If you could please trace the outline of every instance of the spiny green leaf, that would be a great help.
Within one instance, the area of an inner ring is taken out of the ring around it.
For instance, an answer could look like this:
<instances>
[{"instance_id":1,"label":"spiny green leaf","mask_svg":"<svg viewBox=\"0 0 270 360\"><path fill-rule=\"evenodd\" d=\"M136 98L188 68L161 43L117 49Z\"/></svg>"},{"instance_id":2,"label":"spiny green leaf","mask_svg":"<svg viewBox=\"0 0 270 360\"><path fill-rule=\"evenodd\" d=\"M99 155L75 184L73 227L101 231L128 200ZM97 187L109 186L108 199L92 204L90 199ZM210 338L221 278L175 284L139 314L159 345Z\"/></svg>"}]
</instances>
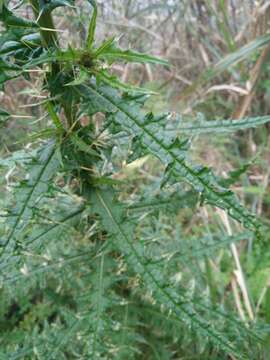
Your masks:
<instances>
[{"instance_id":1,"label":"spiny green leaf","mask_svg":"<svg viewBox=\"0 0 270 360\"><path fill-rule=\"evenodd\" d=\"M0 49L0 55L8 54L9 53L19 49L22 48L22 44L20 42L16 41L8 41L4 43L3 44Z\"/></svg>"},{"instance_id":2,"label":"spiny green leaf","mask_svg":"<svg viewBox=\"0 0 270 360\"><path fill-rule=\"evenodd\" d=\"M19 66L15 65L16 64L9 63L0 58L0 86L9 80L10 80L19 76L22 72Z\"/></svg>"},{"instance_id":3,"label":"spiny green leaf","mask_svg":"<svg viewBox=\"0 0 270 360\"><path fill-rule=\"evenodd\" d=\"M39 243L45 239L51 240L54 237L60 238L63 233L68 231L79 221L79 217L83 212L85 210L85 206L83 205L78 206L77 204L74 204L72 211L64 215L57 215L50 224L44 227L40 227L37 231L33 231L27 239L26 248L30 245L35 244Z\"/></svg>"},{"instance_id":4,"label":"spiny green leaf","mask_svg":"<svg viewBox=\"0 0 270 360\"><path fill-rule=\"evenodd\" d=\"M179 190L178 191L167 194L162 193L158 195L146 198L142 198L131 204L127 207L129 211L134 212L143 212L148 211L150 212L162 210L167 212L172 212L174 213L181 208L187 207L192 208L198 203L198 194L194 191L183 192Z\"/></svg>"},{"instance_id":5,"label":"spiny green leaf","mask_svg":"<svg viewBox=\"0 0 270 360\"><path fill-rule=\"evenodd\" d=\"M12 53L17 50L32 47L36 47L41 45L41 40L40 35L36 33L32 33L24 36L18 41L19 40L11 40L4 42L0 48L0 55L3 55Z\"/></svg>"},{"instance_id":6,"label":"spiny green leaf","mask_svg":"<svg viewBox=\"0 0 270 360\"><path fill-rule=\"evenodd\" d=\"M79 260L81 261L84 259L89 262L89 255L93 255L91 250L90 250L87 252L69 257L70 258L61 259L58 261L44 267L44 265L37 267L34 268L29 271L27 279L29 279L34 276L48 272L53 271L59 267L59 265L64 265L69 263L76 262ZM14 283L21 280L25 280L25 275L21 273L19 274L14 275L16 276L8 276L10 277L4 279L5 285L9 284Z\"/></svg>"},{"instance_id":7,"label":"spiny green leaf","mask_svg":"<svg viewBox=\"0 0 270 360\"><path fill-rule=\"evenodd\" d=\"M43 139L49 139L54 138L57 133L61 135L61 131L57 132L55 128L48 128L29 134L27 134L17 141L16 144L20 144L28 142L32 142Z\"/></svg>"},{"instance_id":8,"label":"spiny green leaf","mask_svg":"<svg viewBox=\"0 0 270 360\"><path fill-rule=\"evenodd\" d=\"M22 37L20 40L25 46L30 47L34 47L41 46L41 35L38 33L31 33Z\"/></svg>"},{"instance_id":9,"label":"spiny green leaf","mask_svg":"<svg viewBox=\"0 0 270 360\"><path fill-rule=\"evenodd\" d=\"M171 287L167 287L162 281L162 268L158 268L147 259L144 256L140 249L134 241L131 234L135 233L132 226L125 216L124 208L118 203L112 191L108 190L103 190L95 189L88 194L91 205L90 211L99 214L102 222L111 239L119 250L127 255L128 262L133 268L136 273L142 274L148 288L153 292L158 294L158 299L162 300L162 306L171 310L179 320L191 325L206 335L214 343L226 352L236 354L240 359L241 356L231 342L225 336L214 329L206 320L202 319L197 311L193 307L189 299L180 291L175 292Z\"/></svg>"},{"instance_id":10,"label":"spiny green leaf","mask_svg":"<svg viewBox=\"0 0 270 360\"><path fill-rule=\"evenodd\" d=\"M73 202L71 209L61 213L61 207L55 206L58 211L58 214L56 211L52 219L43 216L42 219L37 220L36 224L31 224L31 231L25 236L22 245L21 243L22 249L20 254L13 255L4 265L4 272L2 265L0 280L6 284L10 282L14 282L22 277L15 271L20 262L23 263L25 252L30 252L41 251L41 249L47 249L55 238L62 242L66 237L72 238L74 235L74 228L79 222L82 214L85 209L85 205ZM40 273L47 271L44 267L38 268L34 267L33 274Z\"/></svg>"},{"instance_id":11,"label":"spiny green leaf","mask_svg":"<svg viewBox=\"0 0 270 360\"><path fill-rule=\"evenodd\" d=\"M216 253L217 250L220 250L234 243L240 242L242 240L252 239L252 233L244 232L239 234L230 236L223 236L214 240L212 238L210 241L206 238L198 239L197 237L194 241L188 240L188 245L182 249L176 252L172 255L182 260L187 260L195 258L201 259L203 255L204 256L210 256Z\"/></svg>"},{"instance_id":12,"label":"spiny green leaf","mask_svg":"<svg viewBox=\"0 0 270 360\"><path fill-rule=\"evenodd\" d=\"M218 62L214 67L211 75L214 76L224 71L228 70L229 67L236 64L241 61L248 58L253 52L262 47L270 43L270 35L269 33L259 37L259 36L254 40L232 53L228 55L223 59Z\"/></svg>"},{"instance_id":13,"label":"spiny green leaf","mask_svg":"<svg viewBox=\"0 0 270 360\"><path fill-rule=\"evenodd\" d=\"M165 115L156 117L151 114L145 116L140 109L141 105L136 98L125 98L125 101L114 91L106 87L97 87L93 85L88 85L87 90L89 95L83 95L96 104L97 111L104 111L111 113L111 117L118 126L139 140L145 152L151 153L160 159L167 167L165 180L170 179L177 181L183 180L187 182L197 191L201 194L202 198L205 202L218 207L227 211L229 215L240 222L247 228L251 230L259 231L261 224L253 215L240 204L236 196L229 190L221 186L217 177L213 174L211 170L205 167L191 165L186 162L186 150L187 142L184 141L180 142L176 135L172 132L165 129L163 124L169 119Z\"/></svg>"},{"instance_id":14,"label":"spiny green leaf","mask_svg":"<svg viewBox=\"0 0 270 360\"><path fill-rule=\"evenodd\" d=\"M98 80L122 91L137 93L148 94L154 94L156 93L152 91L141 87L137 87L130 84L125 83L119 80L117 76L109 74L106 70L99 70L97 71L92 71L95 75L97 79Z\"/></svg>"},{"instance_id":15,"label":"spiny green leaf","mask_svg":"<svg viewBox=\"0 0 270 360\"><path fill-rule=\"evenodd\" d=\"M79 85L84 83L89 79L89 75L87 71L83 69L80 69L79 73L75 78L74 80L64 85L67 86L74 86Z\"/></svg>"},{"instance_id":16,"label":"spiny green leaf","mask_svg":"<svg viewBox=\"0 0 270 360\"><path fill-rule=\"evenodd\" d=\"M31 151L27 150L21 150L13 152L9 157L0 160L0 166L3 167L11 168L17 166L15 165L20 164L24 165L28 163L32 160L35 155L36 157L36 151L32 150Z\"/></svg>"},{"instance_id":17,"label":"spiny green leaf","mask_svg":"<svg viewBox=\"0 0 270 360\"><path fill-rule=\"evenodd\" d=\"M65 51L57 50L51 50L43 51L41 55L38 57L30 61L25 64L24 69L27 69L43 64L55 62L75 62L79 60L81 53L82 52L76 51L73 49L69 48L69 49Z\"/></svg>"},{"instance_id":18,"label":"spiny green leaf","mask_svg":"<svg viewBox=\"0 0 270 360\"><path fill-rule=\"evenodd\" d=\"M112 37L108 39L101 44L98 48L94 50L94 55L96 58L100 57L98 56L104 52L102 51L106 52L108 48L109 49L110 49L115 40L115 37Z\"/></svg>"},{"instance_id":19,"label":"spiny green leaf","mask_svg":"<svg viewBox=\"0 0 270 360\"><path fill-rule=\"evenodd\" d=\"M112 43L110 47L103 48L102 52L100 51L98 57L107 60L111 63L120 60L127 62L145 63L149 63L163 65L167 66L169 65L168 61L149 55L141 53L136 52L132 50L124 50L120 48L116 47L116 45Z\"/></svg>"},{"instance_id":20,"label":"spiny green leaf","mask_svg":"<svg viewBox=\"0 0 270 360\"><path fill-rule=\"evenodd\" d=\"M50 182L55 175L59 167L59 163L56 154L56 147L54 143L50 143L41 149L37 159L33 160L32 165L29 164L30 171L29 175L29 179L18 185L14 192L16 204L9 214L8 231L6 235L1 241L1 245L3 250L1 256L3 260L10 256L20 241L20 238L26 225L33 219L34 210L38 202L42 196L46 195L50 185Z\"/></svg>"},{"instance_id":21,"label":"spiny green leaf","mask_svg":"<svg viewBox=\"0 0 270 360\"><path fill-rule=\"evenodd\" d=\"M7 70L10 71L17 71L17 72L21 71L20 68L20 67L15 64L10 63L0 58L0 70L3 71Z\"/></svg>"},{"instance_id":22,"label":"spiny green leaf","mask_svg":"<svg viewBox=\"0 0 270 360\"><path fill-rule=\"evenodd\" d=\"M255 117L245 118L234 120L230 119L226 120L215 120L207 121L202 117L198 117L195 121L190 120L188 124L186 121L179 122L178 129L180 133L193 135L194 134L209 133L213 132L217 133L230 132L252 128L265 124L270 122L270 116L261 116L259 117Z\"/></svg>"},{"instance_id":23,"label":"spiny green leaf","mask_svg":"<svg viewBox=\"0 0 270 360\"><path fill-rule=\"evenodd\" d=\"M228 178L224 178L221 182L223 186L228 187L234 184L238 181L241 176L241 175L245 174L251 165L253 161L252 160L249 162L244 164L239 168L228 173Z\"/></svg>"},{"instance_id":24,"label":"spiny green leaf","mask_svg":"<svg viewBox=\"0 0 270 360\"><path fill-rule=\"evenodd\" d=\"M87 39L86 43L86 47L87 49L91 49L93 45L94 41L96 25L97 13L97 6L95 1L93 0L88 0L88 2L90 2L93 8L93 11L92 16L89 23Z\"/></svg>"},{"instance_id":25,"label":"spiny green leaf","mask_svg":"<svg viewBox=\"0 0 270 360\"><path fill-rule=\"evenodd\" d=\"M90 145L85 142L75 133L71 133L69 136L71 140L71 141L75 146L78 150L86 153L90 155L95 157L99 157L100 156Z\"/></svg>"},{"instance_id":26,"label":"spiny green leaf","mask_svg":"<svg viewBox=\"0 0 270 360\"><path fill-rule=\"evenodd\" d=\"M2 6L2 10L0 13L0 21L2 21L6 27L10 27L27 28L38 28L38 24L35 22L25 19L21 17L18 17L11 12L5 5Z\"/></svg>"},{"instance_id":27,"label":"spiny green leaf","mask_svg":"<svg viewBox=\"0 0 270 360\"><path fill-rule=\"evenodd\" d=\"M58 130L63 131L64 129L63 125L60 119L55 111L51 102L49 101L48 101L46 106L49 114L55 126Z\"/></svg>"}]
</instances>

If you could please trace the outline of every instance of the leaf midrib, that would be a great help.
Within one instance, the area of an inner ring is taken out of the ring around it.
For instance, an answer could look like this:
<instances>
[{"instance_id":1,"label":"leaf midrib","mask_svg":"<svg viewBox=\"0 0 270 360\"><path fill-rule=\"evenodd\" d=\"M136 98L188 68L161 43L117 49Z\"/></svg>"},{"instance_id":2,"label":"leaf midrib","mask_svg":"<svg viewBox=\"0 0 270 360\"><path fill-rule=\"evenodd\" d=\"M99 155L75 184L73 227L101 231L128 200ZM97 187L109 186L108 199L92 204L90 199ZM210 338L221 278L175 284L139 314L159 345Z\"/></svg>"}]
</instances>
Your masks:
<instances>
[{"instance_id":1,"label":"leaf midrib","mask_svg":"<svg viewBox=\"0 0 270 360\"><path fill-rule=\"evenodd\" d=\"M102 97L110 103L114 107L119 111L120 111L129 118L144 132L157 143L160 147L164 149L170 154L171 158L181 166L188 173L197 181L199 181L210 193L214 193L220 200L220 198L228 205L227 211L230 207L239 214L240 218L244 219L245 217L242 212L240 212L238 207L237 207L230 201L225 197L220 195L220 193L216 191L213 187L211 187L198 176L197 176L195 172L185 164L183 160L181 161L171 152L169 147L160 142L148 129L144 127L128 112L122 108L119 104L115 104L108 95L100 92L95 88L91 85L83 86L89 87L98 95ZM253 226L256 230L257 227L253 219L247 219ZM239 203L239 207L240 207L244 210L242 206ZM161 157L158 158L164 163ZM193 186L194 186L189 180L188 182ZM152 153L156 156L159 154ZM252 213L248 216L252 217ZM229 192L230 190L225 189Z\"/></svg>"}]
</instances>

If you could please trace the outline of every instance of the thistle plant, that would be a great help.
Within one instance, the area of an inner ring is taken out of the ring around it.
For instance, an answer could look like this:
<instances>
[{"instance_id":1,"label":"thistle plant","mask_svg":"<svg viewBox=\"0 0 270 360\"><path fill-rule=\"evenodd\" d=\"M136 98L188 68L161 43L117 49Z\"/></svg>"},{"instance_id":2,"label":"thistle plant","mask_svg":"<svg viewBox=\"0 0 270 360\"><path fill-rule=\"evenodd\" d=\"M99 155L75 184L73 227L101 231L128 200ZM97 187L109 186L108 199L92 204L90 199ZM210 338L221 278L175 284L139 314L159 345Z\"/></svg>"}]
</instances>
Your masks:
<instances>
[{"instance_id":1,"label":"thistle plant","mask_svg":"<svg viewBox=\"0 0 270 360\"><path fill-rule=\"evenodd\" d=\"M257 127L270 121L270 116L245 118L241 120L207 120L201 113L193 118L170 113L156 114L147 111L145 104L150 96L155 96L151 91L122 82L111 70L115 62L149 63L157 67L170 67L166 60L119 47L119 39L112 36L100 44L96 44L95 35L98 8L94 0L88 0L90 19L82 49L62 42L59 30L54 26L53 15L56 8L70 8L75 14L77 2L70 0L57 0L45 1L32 0L20 2L12 9L8 1L1 1L0 10L1 31L0 36L0 86L4 92L7 83L23 78L30 83L39 78L43 115L40 121L42 128L29 134L21 149L3 157L0 166L11 173L4 185L9 190L2 202L0 230L1 238L1 338L0 354L3 359L174 359L186 358L252 359L263 337L252 324L246 324L228 311L224 305L211 300L202 283L192 288L184 273L196 271L189 261L195 258L200 261L213 254L216 250L243 239L252 238L260 242L261 223L229 188L241 175L236 172L226 179L217 176L210 168L192 163L190 156L190 147L194 138L206 133L225 133ZM182 241L184 235L177 231L177 217L185 211L195 212L204 205L219 208L240 225L243 232L225 237L186 242ZM160 170L152 180L136 178L127 182L120 174L146 158ZM0 111L1 126L5 128L15 115L1 106ZM18 14L18 10L31 9L33 16L32 21ZM160 227L165 218L170 225L170 230ZM191 349L191 337L198 345L198 349Z\"/></svg>"}]
</instances>

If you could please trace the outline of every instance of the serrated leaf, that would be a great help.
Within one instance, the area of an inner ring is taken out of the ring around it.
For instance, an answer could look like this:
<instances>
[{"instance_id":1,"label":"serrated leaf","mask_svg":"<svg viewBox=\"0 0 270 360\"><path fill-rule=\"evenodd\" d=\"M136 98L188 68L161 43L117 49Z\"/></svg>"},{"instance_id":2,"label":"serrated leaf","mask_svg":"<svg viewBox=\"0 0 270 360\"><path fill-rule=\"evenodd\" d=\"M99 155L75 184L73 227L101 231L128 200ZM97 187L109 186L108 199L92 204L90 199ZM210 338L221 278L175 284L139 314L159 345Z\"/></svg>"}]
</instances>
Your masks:
<instances>
[{"instance_id":1,"label":"serrated leaf","mask_svg":"<svg viewBox=\"0 0 270 360\"><path fill-rule=\"evenodd\" d=\"M37 47L41 45L41 40L40 35L36 33L32 33L24 36L19 40L17 41L11 40L4 42L0 48L0 55L3 55L15 52L17 50L25 48L33 47Z\"/></svg>"},{"instance_id":2,"label":"serrated leaf","mask_svg":"<svg viewBox=\"0 0 270 360\"><path fill-rule=\"evenodd\" d=\"M94 41L96 25L97 13L97 6L95 1L93 0L88 0L92 6L93 7L93 11L92 16L89 23L88 32L86 43L86 48L90 50L92 48Z\"/></svg>"},{"instance_id":3,"label":"serrated leaf","mask_svg":"<svg viewBox=\"0 0 270 360\"><path fill-rule=\"evenodd\" d=\"M10 63L6 61L1 58L0 59L0 70L2 71L6 70L7 71L21 71L20 67L15 64L11 63Z\"/></svg>"},{"instance_id":4,"label":"serrated leaf","mask_svg":"<svg viewBox=\"0 0 270 360\"><path fill-rule=\"evenodd\" d=\"M106 40L96 49L95 48L94 55L94 56L98 58L100 54L101 54L111 47L115 40L115 37L112 37Z\"/></svg>"},{"instance_id":5,"label":"serrated leaf","mask_svg":"<svg viewBox=\"0 0 270 360\"><path fill-rule=\"evenodd\" d=\"M54 143L50 143L43 147L40 151L37 158L33 160L31 164L28 165L29 169L29 179L24 181L14 189L14 194L16 203L14 208L10 210L8 221L7 223L8 229L6 236L1 239L2 254L1 255L3 265L5 260L10 257L12 253L20 241L20 237L24 229L30 221L33 221L35 208L39 199L46 194L50 186L50 182L55 175L59 167L59 163L56 154L56 148Z\"/></svg>"},{"instance_id":6,"label":"serrated leaf","mask_svg":"<svg viewBox=\"0 0 270 360\"><path fill-rule=\"evenodd\" d=\"M29 47L29 46L32 47L40 46L41 44L41 37L39 33L33 33L25 35L20 39L23 44Z\"/></svg>"},{"instance_id":7,"label":"serrated leaf","mask_svg":"<svg viewBox=\"0 0 270 360\"><path fill-rule=\"evenodd\" d=\"M0 14L0 21L2 21L6 27L10 27L27 28L38 28L38 24L35 22L25 19L22 17L18 17L11 12L4 4L2 7L2 10Z\"/></svg>"},{"instance_id":8,"label":"serrated leaf","mask_svg":"<svg viewBox=\"0 0 270 360\"><path fill-rule=\"evenodd\" d=\"M223 237L213 240L212 238L210 242L208 239L201 238L203 239L197 239L197 238L193 241L189 240L188 249L186 250L184 246L181 250L175 252L171 257L176 257L182 260L187 260L196 258L200 259L204 256L208 257L216 253L217 250L221 250L230 245L247 239L252 239L252 233L244 232L239 234L230 236L221 236Z\"/></svg>"},{"instance_id":9,"label":"serrated leaf","mask_svg":"<svg viewBox=\"0 0 270 360\"><path fill-rule=\"evenodd\" d=\"M48 101L46 106L49 114L56 128L57 128L61 133L64 129L63 125L60 119L54 109L53 104L49 101Z\"/></svg>"},{"instance_id":10,"label":"serrated leaf","mask_svg":"<svg viewBox=\"0 0 270 360\"><path fill-rule=\"evenodd\" d=\"M141 104L136 101L136 98L125 98L125 100L114 91L106 87L96 87L94 84L87 86L88 95L87 98L96 103L97 111L103 111L111 113L111 118L117 125L130 134L137 137L140 141L141 145L145 152L151 153L158 158L167 166L169 165L169 169L166 176L177 181L183 180L190 184L195 190L201 194L203 200L207 203L218 207L227 211L231 217L240 222L248 229L258 231L261 226L259 220L241 205L235 195L229 190L220 184L217 177L213 174L211 170L205 167L195 166L186 162L186 142L179 142L176 135L164 128L164 123L169 120L165 115L158 117L141 114Z\"/></svg>"},{"instance_id":11,"label":"serrated leaf","mask_svg":"<svg viewBox=\"0 0 270 360\"><path fill-rule=\"evenodd\" d=\"M134 203L127 207L129 211L134 212L143 212L147 211L152 212L162 210L166 212L166 213L170 212L175 213L181 208L194 208L198 201L198 194L194 191L183 192L177 191L172 193L166 194L162 193L159 195L149 197L148 195L147 199L142 198Z\"/></svg>"},{"instance_id":12,"label":"serrated leaf","mask_svg":"<svg viewBox=\"0 0 270 360\"><path fill-rule=\"evenodd\" d=\"M18 41L7 41L1 46L0 51L0 55L8 54L9 53L19 49L22 48L22 44Z\"/></svg>"},{"instance_id":13,"label":"serrated leaf","mask_svg":"<svg viewBox=\"0 0 270 360\"><path fill-rule=\"evenodd\" d=\"M223 186L228 187L234 184L240 179L241 175L245 174L251 165L252 163L252 161L245 164L244 164L239 168L228 173L228 178L222 180L221 182Z\"/></svg>"},{"instance_id":14,"label":"serrated leaf","mask_svg":"<svg viewBox=\"0 0 270 360\"><path fill-rule=\"evenodd\" d=\"M110 47L106 47L101 51L99 51L99 55L98 53L99 58L105 59L111 63L120 60L127 62L144 63L149 63L163 65L167 66L169 65L168 61L162 59L157 57L146 54L136 52L132 50L124 50L120 48L116 47L116 45L112 43Z\"/></svg>"},{"instance_id":15,"label":"serrated leaf","mask_svg":"<svg viewBox=\"0 0 270 360\"><path fill-rule=\"evenodd\" d=\"M88 72L83 69L80 69L79 73L75 78L74 80L64 85L67 86L75 86L80 85L84 83L89 79L89 75Z\"/></svg>"},{"instance_id":16,"label":"serrated leaf","mask_svg":"<svg viewBox=\"0 0 270 360\"><path fill-rule=\"evenodd\" d=\"M56 62L71 63L75 62L79 60L82 53L73 49L69 48L68 50L64 51L58 50L52 51L50 50L44 51L37 57L32 60L27 62L24 66L25 70L39 65Z\"/></svg>"},{"instance_id":17,"label":"serrated leaf","mask_svg":"<svg viewBox=\"0 0 270 360\"><path fill-rule=\"evenodd\" d=\"M197 300L197 303L193 305L190 299L186 298L182 288L176 292L171 286L166 286L162 279L162 267L157 268L153 263L145 257L138 243L135 242L132 236L134 233L133 225L127 220L124 209L115 197L113 191L107 190L93 189L90 192L86 190L90 203L89 211L100 215L104 228L109 233L110 239L121 253L125 253L129 265L133 267L134 273L142 274L148 290L157 295L159 305L172 312L178 320L186 323L188 327L191 325L210 339L214 343L227 353L232 353L241 359L243 354L239 354L237 350L231 342L227 339L225 335L220 333L209 324L205 319L201 318L199 313L195 308L196 304L206 310L206 307ZM224 316L220 312L219 315ZM235 324L237 322L231 321Z\"/></svg>"},{"instance_id":18,"label":"serrated leaf","mask_svg":"<svg viewBox=\"0 0 270 360\"><path fill-rule=\"evenodd\" d=\"M119 80L119 79L116 75L112 75L110 74L105 70L100 70L96 71L92 71L95 75L98 81L100 81L109 85L114 88L121 90L121 91L145 94L154 94L156 93L152 91L141 87L137 87L130 84L125 83Z\"/></svg>"},{"instance_id":19,"label":"serrated leaf","mask_svg":"<svg viewBox=\"0 0 270 360\"><path fill-rule=\"evenodd\" d=\"M185 121L180 121L178 127L180 133L186 134L195 135L203 133L210 133L214 132L215 133L232 132L240 130L246 130L244 129L254 128L267 123L270 122L270 116L261 116L259 117L255 117L245 118L234 120L230 119L226 120L215 120L207 121L203 118L199 116L196 120L192 120L188 123Z\"/></svg>"},{"instance_id":20,"label":"serrated leaf","mask_svg":"<svg viewBox=\"0 0 270 360\"><path fill-rule=\"evenodd\" d=\"M90 145L86 143L75 133L71 133L69 136L73 145L80 151L85 152L85 153L95 157L99 157L100 155L93 149L92 149Z\"/></svg>"}]
</instances>

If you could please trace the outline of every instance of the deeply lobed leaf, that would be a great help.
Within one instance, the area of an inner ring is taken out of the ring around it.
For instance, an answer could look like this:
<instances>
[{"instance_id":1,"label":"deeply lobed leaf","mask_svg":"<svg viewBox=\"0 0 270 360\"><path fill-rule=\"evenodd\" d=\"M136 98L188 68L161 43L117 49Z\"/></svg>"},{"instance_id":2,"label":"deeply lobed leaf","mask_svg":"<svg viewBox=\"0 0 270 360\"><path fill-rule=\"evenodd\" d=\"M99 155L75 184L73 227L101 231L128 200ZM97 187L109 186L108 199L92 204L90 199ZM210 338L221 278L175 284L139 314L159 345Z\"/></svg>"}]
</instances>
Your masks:
<instances>
[{"instance_id":1,"label":"deeply lobed leaf","mask_svg":"<svg viewBox=\"0 0 270 360\"><path fill-rule=\"evenodd\" d=\"M212 205L228 211L229 215L241 223L247 228L258 232L261 225L254 215L253 215L240 204L236 196L229 190L221 185L218 179L209 168L189 164L186 159L187 141L185 140L181 142L176 134L167 127L168 116L164 115L155 117L151 114L145 115L141 112L141 97L121 97L116 91L104 86L99 87L92 84L83 87L82 96L90 101L90 105L97 111L101 111L109 113L109 117L119 128L124 130L137 139L146 153L150 153L157 157L167 168L165 176L165 180L170 179L174 181L178 181L183 180L189 183L195 190L201 194L203 201Z\"/></svg>"}]
</instances>

